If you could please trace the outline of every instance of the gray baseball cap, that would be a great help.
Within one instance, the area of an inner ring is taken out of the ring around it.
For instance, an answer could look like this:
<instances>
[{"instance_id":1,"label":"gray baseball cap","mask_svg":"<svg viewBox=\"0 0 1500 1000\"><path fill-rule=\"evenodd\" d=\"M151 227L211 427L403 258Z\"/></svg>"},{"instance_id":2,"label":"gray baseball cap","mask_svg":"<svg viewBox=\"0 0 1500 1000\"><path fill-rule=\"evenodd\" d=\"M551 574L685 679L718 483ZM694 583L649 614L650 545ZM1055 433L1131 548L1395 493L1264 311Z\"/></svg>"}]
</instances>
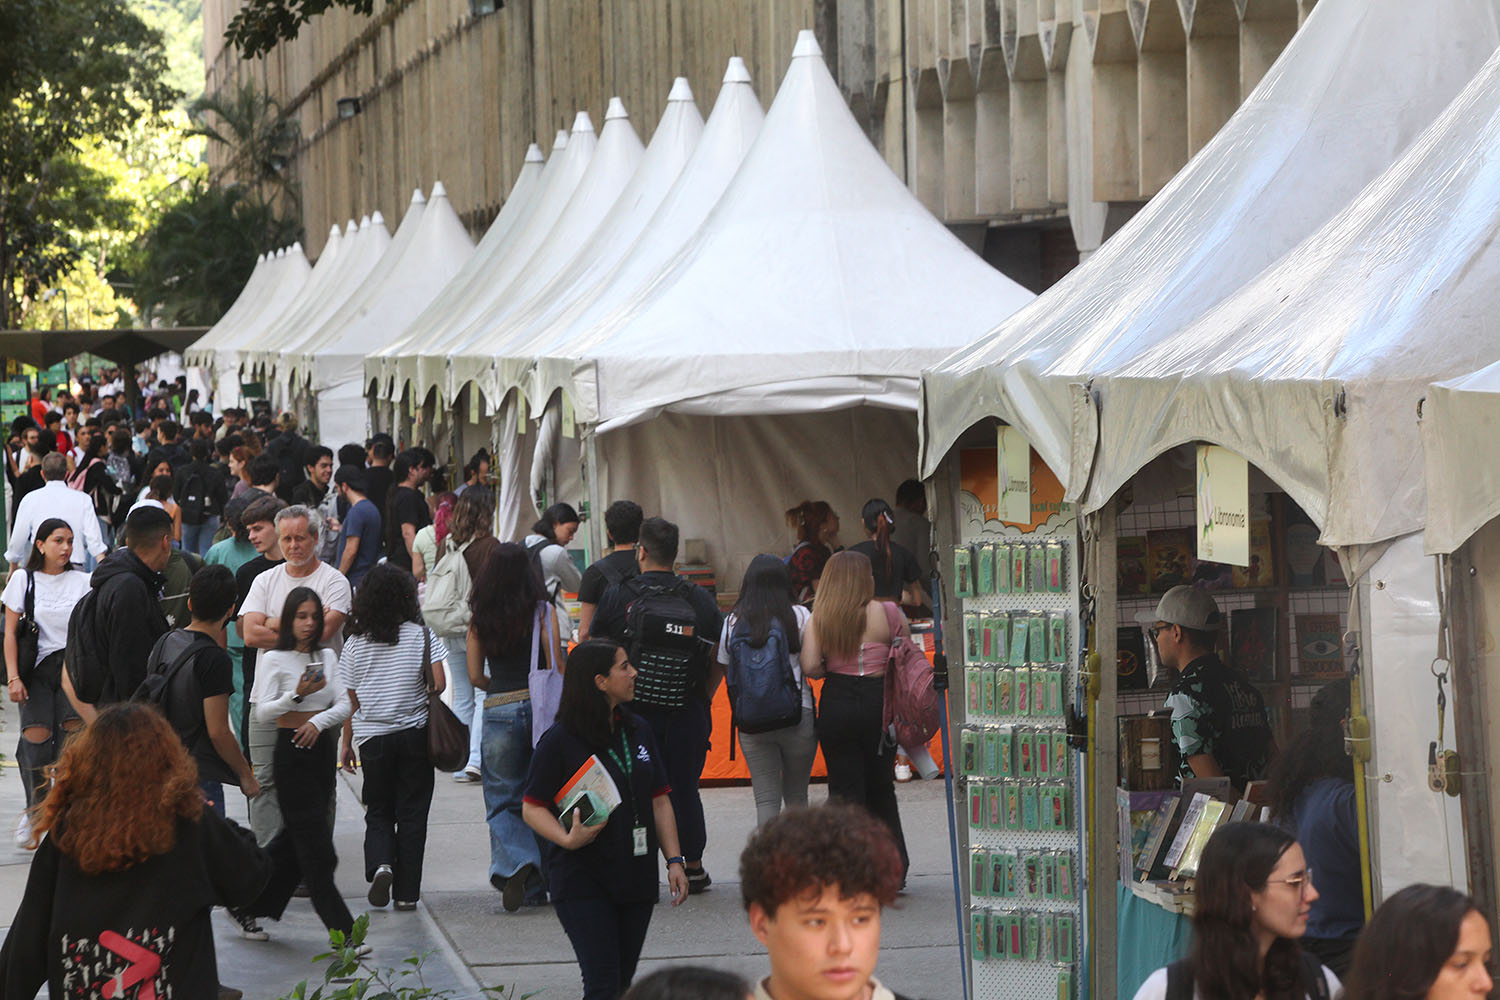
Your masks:
<instances>
[{"instance_id":1,"label":"gray baseball cap","mask_svg":"<svg viewBox=\"0 0 1500 1000\"><path fill-rule=\"evenodd\" d=\"M1188 585L1179 585L1170 589L1162 596L1154 613L1144 612L1137 615L1137 621L1144 626L1149 626L1157 621L1161 621L1200 631L1211 631L1219 628L1223 622L1223 616L1214 598L1204 591Z\"/></svg>"}]
</instances>

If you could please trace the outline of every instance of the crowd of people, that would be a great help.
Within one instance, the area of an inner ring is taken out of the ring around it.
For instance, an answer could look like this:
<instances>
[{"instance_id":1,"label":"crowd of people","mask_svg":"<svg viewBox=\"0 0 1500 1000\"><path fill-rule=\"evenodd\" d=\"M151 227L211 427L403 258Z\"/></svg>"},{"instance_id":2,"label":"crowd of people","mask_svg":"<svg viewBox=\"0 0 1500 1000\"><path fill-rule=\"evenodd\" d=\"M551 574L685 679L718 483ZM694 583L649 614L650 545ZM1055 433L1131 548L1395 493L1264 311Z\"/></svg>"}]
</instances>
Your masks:
<instances>
[{"instance_id":1,"label":"crowd of people","mask_svg":"<svg viewBox=\"0 0 1500 1000\"><path fill-rule=\"evenodd\" d=\"M623 499L604 512L610 549L582 572L568 550L581 521L568 503L549 506L520 541L498 539L488 454L475 454L452 485L426 448L399 450L388 435L332 451L299 435L296 419L229 409L214 417L187 397L151 396L140 418L103 393L33 401L40 416L17 419L7 457L15 504L5 593L7 689L23 716L19 761L27 798L15 840L65 867L77 859L65 838L45 835L65 817L56 790L65 773L85 781L87 761L69 757L81 731L102 740L101 719L139 743L153 740L137 702L165 718L187 763L171 752L159 793L192 829L157 825L139 849L79 869L88 876L123 876L166 852L256 850L253 885L206 886L246 939L263 940L300 891L329 930L350 933L354 917L335 885L336 770L361 774L365 827L363 871L370 906L410 911L419 904L434 776L428 741L432 697L452 685L452 711L469 729L468 755L450 780L481 784L491 846L489 879L507 910L550 904L577 953L586 997L616 997L630 985L659 891L660 858L673 904L710 888L700 784L712 730L711 701L727 679L763 826L787 807L804 808L817 743L825 748L832 795L874 815L898 864L873 895L883 905L904 882L908 862L893 790L895 749L882 734L879 689L892 637L910 630L899 603L923 604L914 552L892 539L896 513L882 500L865 505L866 541L842 551L832 511L811 530L799 522L796 551L754 559L727 622L713 595L676 574L679 528ZM618 792L619 805L587 817L558 809L571 781L590 761ZM791 708L776 715L751 674L770 661ZM248 835L222 819L235 788L247 799ZM751 907L751 922L773 927L781 898ZM19 959L13 933L5 969L55 967ZM178 784L191 772L200 808L190 809ZM819 707L807 680L828 677Z\"/></svg>"}]
</instances>

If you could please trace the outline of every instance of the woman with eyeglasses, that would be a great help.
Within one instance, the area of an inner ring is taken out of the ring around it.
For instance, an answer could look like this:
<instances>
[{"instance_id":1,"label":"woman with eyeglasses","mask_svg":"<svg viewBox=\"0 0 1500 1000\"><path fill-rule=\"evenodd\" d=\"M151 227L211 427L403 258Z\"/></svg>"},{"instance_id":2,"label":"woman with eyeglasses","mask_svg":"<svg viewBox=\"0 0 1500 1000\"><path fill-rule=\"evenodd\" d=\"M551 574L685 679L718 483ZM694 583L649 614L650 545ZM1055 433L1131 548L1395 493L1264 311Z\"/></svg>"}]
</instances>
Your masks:
<instances>
[{"instance_id":1,"label":"woman with eyeglasses","mask_svg":"<svg viewBox=\"0 0 1500 1000\"><path fill-rule=\"evenodd\" d=\"M1135 994L1135 1000L1293 1000L1327 1000L1340 994L1339 978L1300 946L1312 904L1319 897L1301 848L1290 833L1269 824L1238 822L1221 827L1206 844L1198 871L1192 947L1189 957L1154 972Z\"/></svg>"},{"instance_id":2,"label":"woman with eyeglasses","mask_svg":"<svg viewBox=\"0 0 1500 1000\"><path fill-rule=\"evenodd\" d=\"M1358 940L1342 1000L1405 1000L1412 997L1428 1000L1455 1000L1488 996L1494 986L1489 967L1492 958L1489 923L1470 897L1446 886L1412 885L1391 896L1377 909Z\"/></svg>"}]
</instances>

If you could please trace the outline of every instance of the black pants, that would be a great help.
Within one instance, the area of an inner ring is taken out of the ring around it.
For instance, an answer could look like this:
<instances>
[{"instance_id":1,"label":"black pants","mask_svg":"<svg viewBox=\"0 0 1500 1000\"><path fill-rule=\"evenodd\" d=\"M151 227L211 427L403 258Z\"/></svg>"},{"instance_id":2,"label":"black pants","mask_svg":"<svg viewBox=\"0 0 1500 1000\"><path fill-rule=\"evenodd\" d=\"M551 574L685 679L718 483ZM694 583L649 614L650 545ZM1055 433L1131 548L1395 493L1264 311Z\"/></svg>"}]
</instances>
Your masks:
<instances>
[{"instance_id":1,"label":"black pants","mask_svg":"<svg viewBox=\"0 0 1500 1000\"><path fill-rule=\"evenodd\" d=\"M700 700L690 699L688 705L676 712L633 706L632 710L650 726L670 782L669 797L673 807L683 856L690 862L701 862L706 846L707 832L699 785L711 739L712 721L709 706Z\"/></svg>"},{"instance_id":2,"label":"black pants","mask_svg":"<svg viewBox=\"0 0 1500 1000\"><path fill-rule=\"evenodd\" d=\"M894 768L895 748L885 739L882 730L884 679L879 677L858 677L830 674L824 682L816 722L816 730L826 763L829 795L864 806L889 827L899 849L904 876L909 864L894 788Z\"/></svg>"},{"instance_id":3,"label":"black pants","mask_svg":"<svg viewBox=\"0 0 1500 1000\"><path fill-rule=\"evenodd\" d=\"M284 823L282 830L266 848L274 863L272 876L251 909L252 914L279 919L300 882L307 885L313 907L328 929L350 933L354 920L335 884L334 873L338 861L328 820L328 800L333 793L336 779L338 736L334 728L324 732L310 749L299 748L291 741L295 730L279 729L273 755L275 787Z\"/></svg>"},{"instance_id":4,"label":"black pants","mask_svg":"<svg viewBox=\"0 0 1500 1000\"><path fill-rule=\"evenodd\" d=\"M393 867L393 896L396 901L413 902L419 900L426 840L428 815L434 788L434 768L428 759L426 725L366 739L358 748L363 774L363 800L366 808L365 863L366 880L371 881L380 864Z\"/></svg>"},{"instance_id":5,"label":"black pants","mask_svg":"<svg viewBox=\"0 0 1500 1000\"><path fill-rule=\"evenodd\" d=\"M556 901L555 906L558 917L573 946L583 979L584 1000L616 1000L632 982L648 929L654 902L617 903L601 898Z\"/></svg>"}]
</instances>

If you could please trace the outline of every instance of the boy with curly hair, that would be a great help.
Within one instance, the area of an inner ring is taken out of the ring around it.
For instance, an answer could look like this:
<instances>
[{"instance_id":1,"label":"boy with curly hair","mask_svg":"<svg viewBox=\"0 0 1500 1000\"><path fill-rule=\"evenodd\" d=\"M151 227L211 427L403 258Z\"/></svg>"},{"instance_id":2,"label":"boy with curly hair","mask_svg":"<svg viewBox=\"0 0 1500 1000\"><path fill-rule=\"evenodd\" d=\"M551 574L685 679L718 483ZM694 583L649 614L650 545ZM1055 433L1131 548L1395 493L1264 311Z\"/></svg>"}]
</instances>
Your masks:
<instances>
[{"instance_id":1,"label":"boy with curly hair","mask_svg":"<svg viewBox=\"0 0 1500 1000\"><path fill-rule=\"evenodd\" d=\"M786 810L757 829L740 856L741 892L752 932L767 948L772 973L755 988L754 1000L901 1000L872 976L879 954L882 909L894 902L903 880L900 853L887 827L859 805L833 802L820 807Z\"/></svg>"}]
</instances>

